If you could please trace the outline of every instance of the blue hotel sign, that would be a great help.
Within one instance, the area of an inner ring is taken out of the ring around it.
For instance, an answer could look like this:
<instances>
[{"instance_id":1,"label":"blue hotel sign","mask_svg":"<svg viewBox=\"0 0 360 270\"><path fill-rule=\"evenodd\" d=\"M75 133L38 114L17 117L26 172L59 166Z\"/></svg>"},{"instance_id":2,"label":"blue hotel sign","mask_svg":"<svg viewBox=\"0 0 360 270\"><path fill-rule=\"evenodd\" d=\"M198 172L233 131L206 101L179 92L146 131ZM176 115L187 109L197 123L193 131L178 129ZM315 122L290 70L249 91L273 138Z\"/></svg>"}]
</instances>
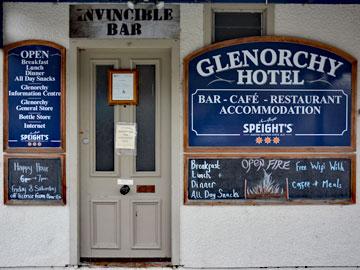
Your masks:
<instances>
[{"instance_id":1,"label":"blue hotel sign","mask_svg":"<svg viewBox=\"0 0 360 270\"><path fill-rule=\"evenodd\" d=\"M236 147L257 147L270 150L300 147L323 149L329 147L333 150L355 150L354 120L356 81L356 60L348 54L330 46L311 41L292 38L270 37L256 37L228 41L211 45L189 55L184 61L185 85L185 149L210 150L218 147L230 151Z\"/></svg>"},{"instance_id":2,"label":"blue hotel sign","mask_svg":"<svg viewBox=\"0 0 360 270\"><path fill-rule=\"evenodd\" d=\"M65 50L62 46L49 42L35 40L33 41L24 41L8 45L4 48L5 72L4 79L5 83L4 92L4 149L9 152L22 150L31 151L64 151L65 135L64 130L65 118Z\"/></svg>"}]
</instances>

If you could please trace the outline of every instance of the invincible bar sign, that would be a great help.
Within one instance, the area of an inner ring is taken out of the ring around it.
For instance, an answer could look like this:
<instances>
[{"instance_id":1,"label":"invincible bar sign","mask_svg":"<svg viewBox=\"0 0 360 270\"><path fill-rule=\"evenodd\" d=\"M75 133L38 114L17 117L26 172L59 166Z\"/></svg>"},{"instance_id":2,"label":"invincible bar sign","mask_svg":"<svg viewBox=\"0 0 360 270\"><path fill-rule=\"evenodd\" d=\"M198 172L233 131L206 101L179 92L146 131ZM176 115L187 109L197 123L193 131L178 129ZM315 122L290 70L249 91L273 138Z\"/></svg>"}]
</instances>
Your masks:
<instances>
[{"instance_id":1,"label":"invincible bar sign","mask_svg":"<svg viewBox=\"0 0 360 270\"><path fill-rule=\"evenodd\" d=\"M65 98L65 48L56 44L50 42L34 40L36 41L25 41L12 44L5 47L4 51L5 55L4 98L4 148L8 151L20 151L26 149L26 151L60 151L64 150Z\"/></svg>"},{"instance_id":2,"label":"invincible bar sign","mask_svg":"<svg viewBox=\"0 0 360 270\"><path fill-rule=\"evenodd\" d=\"M70 5L70 38L101 38L112 39L135 38L179 38L180 28L180 10L179 5L165 5L163 9L159 9L154 5L149 5L148 3L138 4L132 9L125 4L118 4Z\"/></svg>"},{"instance_id":3,"label":"invincible bar sign","mask_svg":"<svg viewBox=\"0 0 360 270\"><path fill-rule=\"evenodd\" d=\"M294 147L316 147L324 150L329 147L333 150L355 150L355 135L354 120L356 81L356 60L348 54L330 46L312 41L294 38L272 37L256 37L228 41L211 45L193 53L185 59L185 111L187 115L185 119L185 145L188 150L221 147L226 151L226 146L230 151L235 147L255 147L267 149Z\"/></svg>"}]
</instances>

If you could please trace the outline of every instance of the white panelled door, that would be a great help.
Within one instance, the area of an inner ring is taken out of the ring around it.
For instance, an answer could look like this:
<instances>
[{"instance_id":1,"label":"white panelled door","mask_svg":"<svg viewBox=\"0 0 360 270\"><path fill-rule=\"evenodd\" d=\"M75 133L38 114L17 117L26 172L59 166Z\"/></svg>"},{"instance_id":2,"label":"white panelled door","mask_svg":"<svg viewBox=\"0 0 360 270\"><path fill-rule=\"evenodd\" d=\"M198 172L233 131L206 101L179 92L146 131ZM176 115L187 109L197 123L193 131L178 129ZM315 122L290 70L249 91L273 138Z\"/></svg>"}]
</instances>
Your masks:
<instances>
[{"instance_id":1,"label":"white panelled door","mask_svg":"<svg viewBox=\"0 0 360 270\"><path fill-rule=\"evenodd\" d=\"M170 258L170 212L171 208L170 193L170 152L171 148L170 135L170 80L171 76L170 51L157 49L98 49L96 50L81 50L80 92L80 135L81 155L80 159L81 169L81 258ZM107 101L108 69L120 69L138 68L139 73L139 102L137 106L123 105L110 106ZM138 123L137 156L118 155L114 148L114 126L118 122ZM122 185L118 183L119 179L133 179L133 185L129 185L130 191L124 195L119 192Z\"/></svg>"}]
</instances>

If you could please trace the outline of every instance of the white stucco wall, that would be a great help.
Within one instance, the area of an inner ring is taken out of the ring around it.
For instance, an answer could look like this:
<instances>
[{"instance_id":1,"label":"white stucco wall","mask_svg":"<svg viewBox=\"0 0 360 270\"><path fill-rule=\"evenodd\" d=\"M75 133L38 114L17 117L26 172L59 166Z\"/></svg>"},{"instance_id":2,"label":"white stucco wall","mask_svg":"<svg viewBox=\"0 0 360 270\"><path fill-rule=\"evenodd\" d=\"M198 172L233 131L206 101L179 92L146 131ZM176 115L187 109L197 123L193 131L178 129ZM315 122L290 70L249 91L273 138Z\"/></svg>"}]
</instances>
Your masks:
<instances>
[{"instance_id":1,"label":"white stucco wall","mask_svg":"<svg viewBox=\"0 0 360 270\"><path fill-rule=\"evenodd\" d=\"M360 221L360 206L358 204L349 206L333 206L329 205L319 206L212 206L181 206L181 264L187 267L254 267L277 266L350 266L360 265L360 231L358 225ZM360 60L360 6L322 5L277 5L275 9L275 34L281 35L297 36L321 41L341 48ZM191 41L182 38L194 29L192 15L184 11L182 19L182 31L181 52L193 51L198 48L202 36L195 33ZM189 6L189 13L193 9Z\"/></svg>"},{"instance_id":2,"label":"white stucco wall","mask_svg":"<svg viewBox=\"0 0 360 270\"><path fill-rule=\"evenodd\" d=\"M360 205L347 206L218 206L214 207L202 206L180 206L180 263L186 267L247 267L270 266L349 266L360 265ZM63 266L70 263L70 214L69 203L66 207L28 206L4 206L2 189L0 189L0 267L9 266ZM303 37L321 41L341 48L360 60L360 6L350 5L277 5L275 9L275 33L279 35L287 35ZM12 3L4 3L4 44L26 39L43 39L55 42L69 48L68 28L68 4ZM183 4L181 8L181 27L180 58L204 45L203 5L195 4ZM76 108L71 108L72 114L67 114L68 135L67 141L74 140L76 123L68 116L76 113ZM76 166L67 164L68 190L76 181ZM68 104L75 105L69 85L69 76L67 76L68 86ZM67 160L77 160L74 150L68 147ZM0 97L2 101L2 66L0 66ZM2 154L1 155L0 175L3 175ZM3 186L3 177L0 177L0 187ZM182 120L178 126L182 130ZM2 149L2 141L0 137L0 149ZM182 144L181 137L178 144ZM74 61L67 59L69 63ZM0 131L2 137L2 127Z\"/></svg>"},{"instance_id":3,"label":"white stucco wall","mask_svg":"<svg viewBox=\"0 0 360 270\"><path fill-rule=\"evenodd\" d=\"M5 206L3 203L3 193L1 188L0 197L0 267L11 266L63 266L69 263L69 204L66 206ZM29 3L4 3L4 44L8 44L14 42L27 39L42 39L55 42L68 48L69 44L68 33L68 5ZM0 175L3 176L3 156L1 153L1 157ZM3 187L3 177L0 177L0 186ZM3 96L2 81L0 95ZM2 123L0 130L2 139ZM2 149L3 140L0 140ZM2 66L0 69L2 74Z\"/></svg>"}]
</instances>

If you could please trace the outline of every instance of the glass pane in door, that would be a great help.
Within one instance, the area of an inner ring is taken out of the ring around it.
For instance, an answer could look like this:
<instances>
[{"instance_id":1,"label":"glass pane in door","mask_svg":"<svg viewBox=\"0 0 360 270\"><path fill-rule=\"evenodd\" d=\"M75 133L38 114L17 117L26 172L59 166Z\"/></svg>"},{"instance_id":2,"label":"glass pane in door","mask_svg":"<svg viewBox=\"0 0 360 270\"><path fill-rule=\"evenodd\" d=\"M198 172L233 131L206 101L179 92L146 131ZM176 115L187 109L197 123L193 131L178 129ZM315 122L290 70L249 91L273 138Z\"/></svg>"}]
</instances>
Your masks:
<instances>
[{"instance_id":1,"label":"glass pane in door","mask_svg":"<svg viewBox=\"0 0 360 270\"><path fill-rule=\"evenodd\" d=\"M155 115L156 107L156 98L155 92L156 88L155 81L155 72L156 68L155 65L136 65L139 72L139 102L136 108L136 121L138 130L137 143L136 170L137 172L146 171L155 171L156 167L155 154L155 136L156 124L155 126L156 119Z\"/></svg>"},{"instance_id":2,"label":"glass pane in door","mask_svg":"<svg viewBox=\"0 0 360 270\"><path fill-rule=\"evenodd\" d=\"M107 94L108 80L107 74L108 70L113 68L113 65L97 65L96 68L96 134L96 171L114 171L114 106L109 106L107 98Z\"/></svg>"}]
</instances>

